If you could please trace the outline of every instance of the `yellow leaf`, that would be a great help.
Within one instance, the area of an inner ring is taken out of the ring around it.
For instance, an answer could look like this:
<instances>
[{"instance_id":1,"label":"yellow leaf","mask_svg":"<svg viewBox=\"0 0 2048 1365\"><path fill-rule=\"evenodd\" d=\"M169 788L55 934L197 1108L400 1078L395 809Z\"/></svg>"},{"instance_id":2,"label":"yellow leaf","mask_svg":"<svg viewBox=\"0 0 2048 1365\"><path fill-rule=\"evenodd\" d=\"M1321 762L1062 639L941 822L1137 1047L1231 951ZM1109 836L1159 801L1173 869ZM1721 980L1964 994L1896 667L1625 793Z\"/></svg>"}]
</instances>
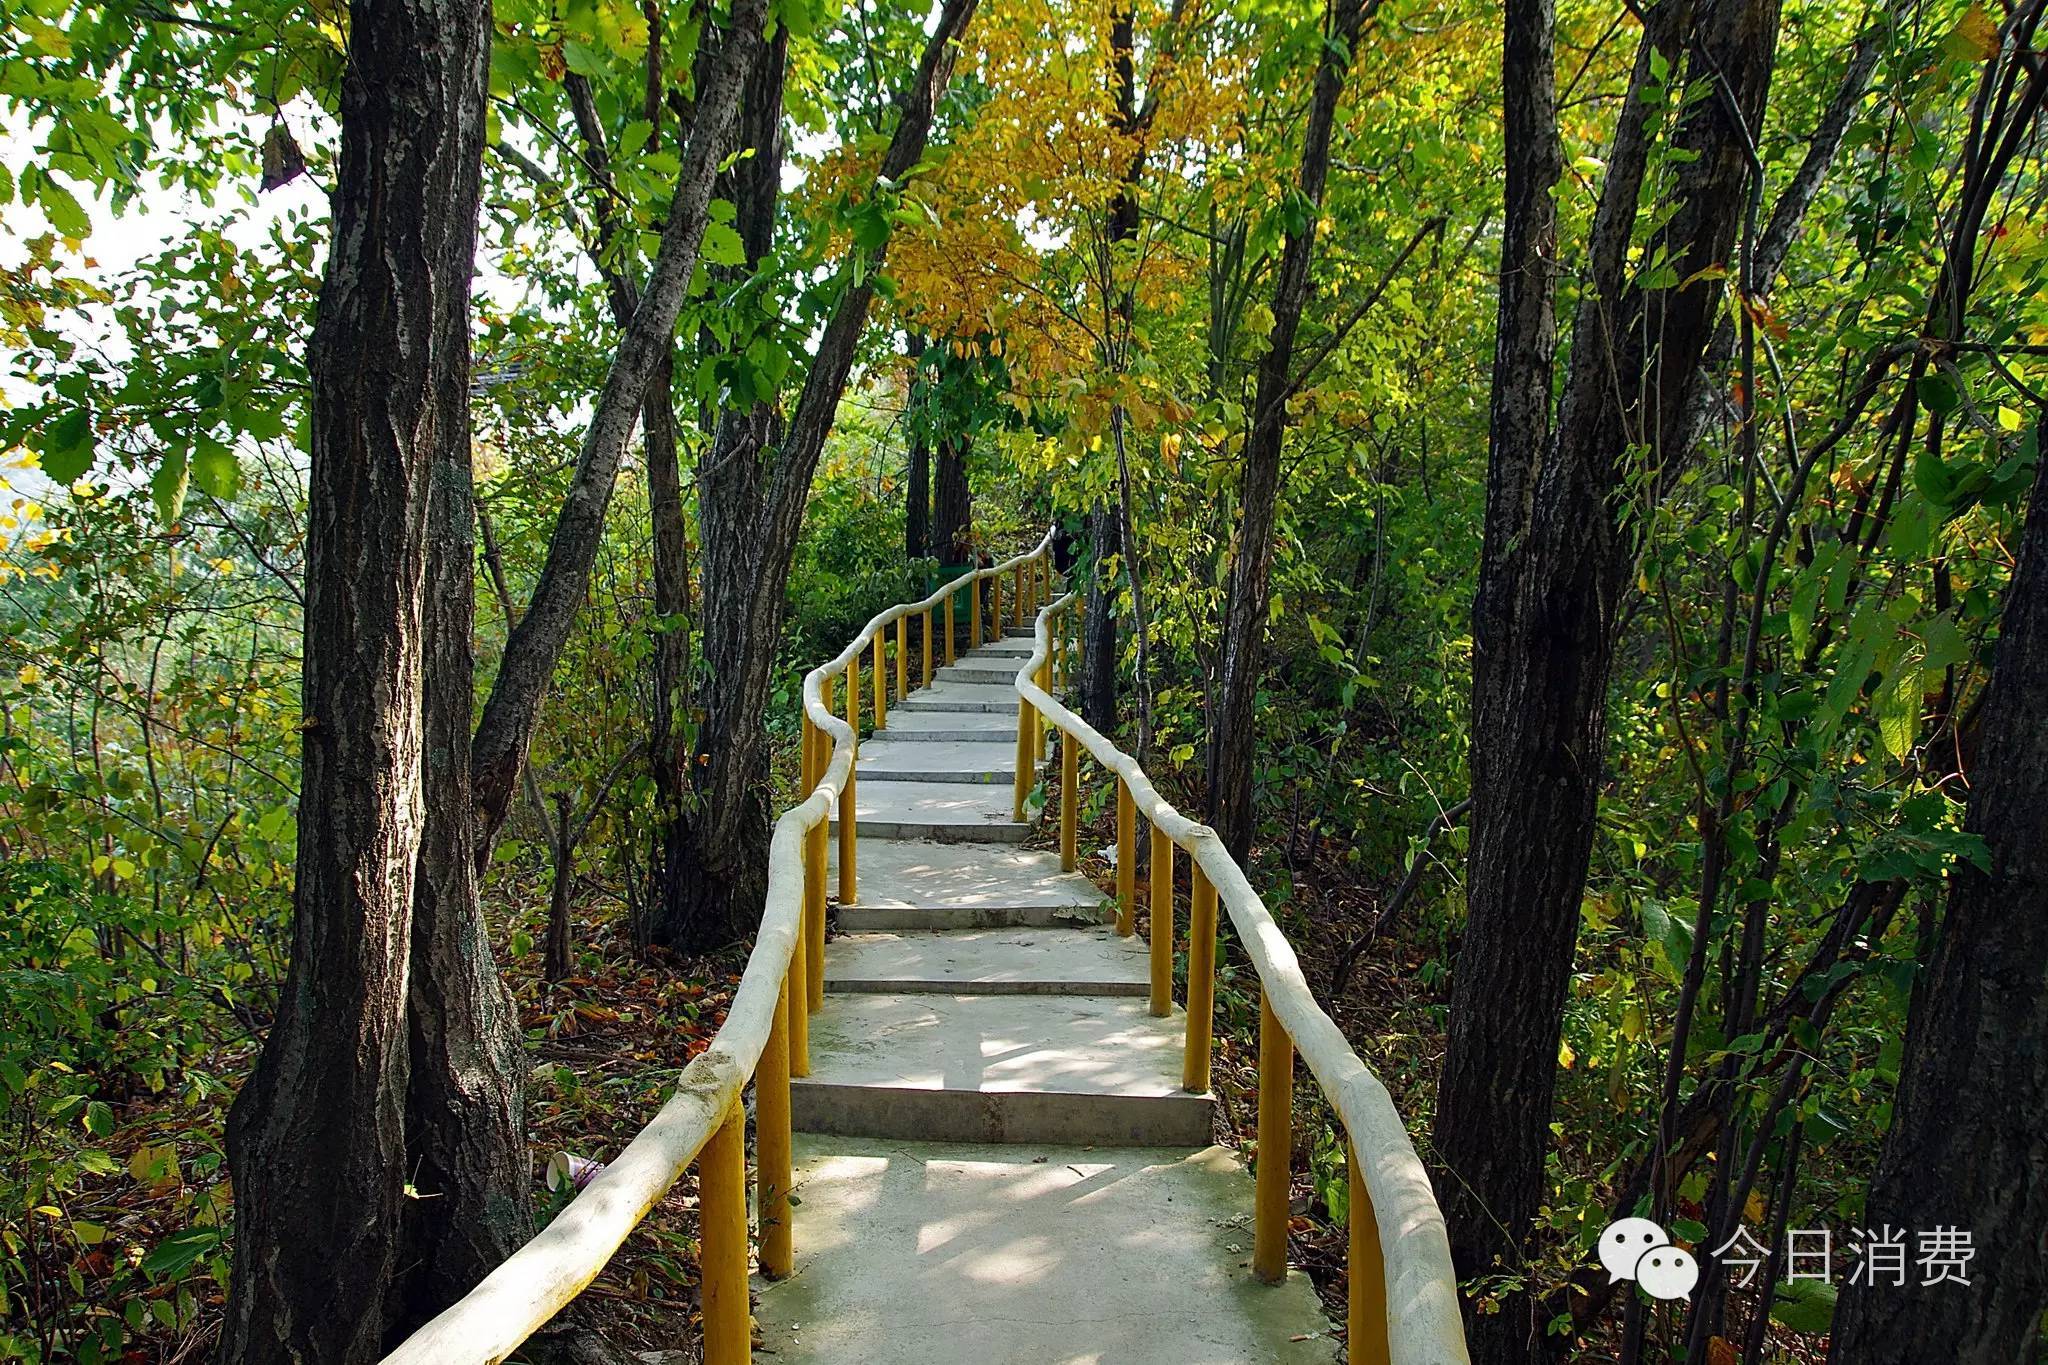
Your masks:
<instances>
[{"instance_id":1,"label":"yellow leaf","mask_svg":"<svg viewBox=\"0 0 2048 1365\"><path fill-rule=\"evenodd\" d=\"M1973 3L1963 15L1955 28L1945 40L1943 46L1951 55L1975 61L1989 60L1999 52L2000 38L1997 25L1981 3Z\"/></svg>"},{"instance_id":2,"label":"yellow leaf","mask_svg":"<svg viewBox=\"0 0 2048 1365\"><path fill-rule=\"evenodd\" d=\"M1558 1060L1560 1067L1570 1070L1575 1062L1576 1055L1569 1043L1561 1039L1558 1052Z\"/></svg>"},{"instance_id":3,"label":"yellow leaf","mask_svg":"<svg viewBox=\"0 0 2048 1365\"><path fill-rule=\"evenodd\" d=\"M19 669L17 675L19 683L24 686L33 685L41 680L43 676L42 670L34 664L26 664Z\"/></svg>"}]
</instances>

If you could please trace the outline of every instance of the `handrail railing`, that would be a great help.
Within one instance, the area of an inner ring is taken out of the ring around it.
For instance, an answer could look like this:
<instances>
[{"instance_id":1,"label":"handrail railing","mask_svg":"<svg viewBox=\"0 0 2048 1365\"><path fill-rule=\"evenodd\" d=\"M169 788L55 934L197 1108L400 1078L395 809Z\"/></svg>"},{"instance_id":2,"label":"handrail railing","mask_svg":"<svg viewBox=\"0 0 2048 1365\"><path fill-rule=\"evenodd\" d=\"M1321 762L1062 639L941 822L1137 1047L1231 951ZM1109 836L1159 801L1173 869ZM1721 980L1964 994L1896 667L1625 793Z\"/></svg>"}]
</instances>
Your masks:
<instances>
[{"instance_id":1,"label":"handrail railing","mask_svg":"<svg viewBox=\"0 0 2048 1365\"><path fill-rule=\"evenodd\" d=\"M1285 1277L1293 1062L1297 1049L1343 1123L1349 1140L1350 1195L1348 1353L1353 1365L1463 1365L1468 1361L1445 1225L1428 1177L1387 1091L1316 1003L1291 945L1215 832L1185 816L1161 797L1138 764L1056 699L1045 684L1066 647L1065 620L1079 599L1070 591L1037 613L1033 650L1017 669L1019 712L1017 803L1021 809L1028 789L1024 757L1039 750L1046 720L1061 734L1061 845L1063 866L1074 864L1079 744L1118 778L1118 932L1134 933L1135 817L1141 811L1152 827L1152 1013L1169 1016L1173 936L1172 863L1176 846L1191 857L1191 891L1185 1088L1208 1090L1217 900L1221 899L1259 976L1262 990L1254 1273L1271 1282ZM1054 622L1062 625L1058 654L1051 649Z\"/></svg>"},{"instance_id":2,"label":"handrail railing","mask_svg":"<svg viewBox=\"0 0 2048 1365\"><path fill-rule=\"evenodd\" d=\"M755 1082L761 1267L770 1279L792 1271L789 1077L808 1073L808 1015L822 1003L826 831L836 803L842 826L841 899L855 899L855 775L861 710L859 656L873 645L875 689L887 690L886 626L899 623L897 661L898 697L907 678L907 619L923 613L925 683L932 681L931 614L944 602L946 663L954 661L954 594L969 585L976 639L982 628L980 581L993 580L991 617L1002 633L1001 576L1014 576L1013 610L1019 618L1050 594L1050 528L1034 548L1001 563L962 574L925 598L877 614L839 656L804 675L802 788L808 795L777 818L770 841L768 886L761 924L725 1021L707 1048L684 1067L673 1095L652 1120L560 1214L463 1298L424 1325L386 1357L383 1365L497 1365L594 1281L617 1248L694 1160L699 1166L704 1355L707 1365L730 1365L750 1359L744 1088ZM842 671L848 682L845 717L832 714L831 687Z\"/></svg>"}]
</instances>

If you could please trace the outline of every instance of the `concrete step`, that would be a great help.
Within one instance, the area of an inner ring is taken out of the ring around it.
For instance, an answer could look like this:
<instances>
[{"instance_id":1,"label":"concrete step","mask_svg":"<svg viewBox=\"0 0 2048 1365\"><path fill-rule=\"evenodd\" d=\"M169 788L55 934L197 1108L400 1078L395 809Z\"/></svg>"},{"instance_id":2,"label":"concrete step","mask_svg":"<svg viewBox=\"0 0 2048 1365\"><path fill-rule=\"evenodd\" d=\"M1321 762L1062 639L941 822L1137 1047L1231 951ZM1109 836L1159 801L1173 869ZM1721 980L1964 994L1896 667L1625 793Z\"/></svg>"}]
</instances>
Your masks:
<instances>
[{"instance_id":1,"label":"concrete step","mask_svg":"<svg viewBox=\"0 0 2048 1365\"><path fill-rule=\"evenodd\" d=\"M913 929L955 929L1100 924L1114 917L1113 902L1083 875L1060 871L1056 853L1004 845L971 845L888 839L858 839L859 901L836 910L836 922L843 932ZM837 842L828 842L829 888L837 886Z\"/></svg>"},{"instance_id":2,"label":"concrete step","mask_svg":"<svg viewBox=\"0 0 2048 1365\"><path fill-rule=\"evenodd\" d=\"M901 781L873 779L861 773L855 787L856 835L862 837L968 842L1021 842L1030 834L1031 823L1012 821L1013 789L988 783ZM839 823L835 808L832 823L835 830Z\"/></svg>"},{"instance_id":3,"label":"concrete step","mask_svg":"<svg viewBox=\"0 0 2048 1365\"><path fill-rule=\"evenodd\" d=\"M874 732L875 739L894 741L932 743L1014 742L1017 725L1015 713L965 712L905 710L900 706L891 710L888 723Z\"/></svg>"},{"instance_id":4,"label":"concrete step","mask_svg":"<svg viewBox=\"0 0 2048 1365\"><path fill-rule=\"evenodd\" d=\"M1135 936L1123 939L1106 927L1083 929L1061 927L989 929L958 932L906 931L845 934L830 941L826 954L826 990L847 993L896 993L1147 996L1150 988L1146 943Z\"/></svg>"},{"instance_id":5,"label":"concrete step","mask_svg":"<svg viewBox=\"0 0 2048 1365\"><path fill-rule=\"evenodd\" d=\"M1018 626L1012 625L1005 628L1004 639L1021 639L1028 642L1035 638L1035 625Z\"/></svg>"},{"instance_id":6,"label":"concrete step","mask_svg":"<svg viewBox=\"0 0 2048 1365\"><path fill-rule=\"evenodd\" d=\"M1015 782L1015 743L1007 735L978 742L909 742L885 737L887 730L861 744L857 769L858 781L900 781L999 784L1009 788Z\"/></svg>"},{"instance_id":7,"label":"concrete step","mask_svg":"<svg viewBox=\"0 0 2048 1365\"><path fill-rule=\"evenodd\" d=\"M970 683L941 681L928 688L919 689L894 704L892 709L899 708L907 712L952 712L1006 714L1014 719L1020 703L1012 683Z\"/></svg>"},{"instance_id":8,"label":"concrete step","mask_svg":"<svg viewBox=\"0 0 2048 1365\"><path fill-rule=\"evenodd\" d=\"M1116 996L833 994L810 1024L811 1075L792 1084L793 1123L800 1131L883 1138L1014 1143L1064 1142L1138 1146L1202 1147L1211 1139L1213 1098L1180 1089L1185 1015L1153 1018L1144 1000Z\"/></svg>"},{"instance_id":9,"label":"concrete step","mask_svg":"<svg viewBox=\"0 0 2048 1365\"><path fill-rule=\"evenodd\" d=\"M1015 658L983 662L964 662L939 668L935 674L935 683L966 683L1012 685L1025 656L1016 656Z\"/></svg>"},{"instance_id":10,"label":"concrete step","mask_svg":"<svg viewBox=\"0 0 2048 1365\"><path fill-rule=\"evenodd\" d=\"M1008 638L984 644L963 655L958 656L961 662L980 659L1023 659L1033 651L1033 639L1029 636L1022 638Z\"/></svg>"},{"instance_id":11,"label":"concrete step","mask_svg":"<svg viewBox=\"0 0 2048 1365\"><path fill-rule=\"evenodd\" d=\"M1328 1365L1337 1358L1332 1336L1307 1275L1293 1274L1279 1287L1260 1284L1243 1268L1251 1247L1252 1186L1230 1153L1208 1145L1190 1154L1080 1146L995 1147L913 1142L888 1143L805 1135L796 1140L798 1274L761 1288L757 1315L765 1357L785 1365L1001 1363L1155 1365Z\"/></svg>"}]
</instances>

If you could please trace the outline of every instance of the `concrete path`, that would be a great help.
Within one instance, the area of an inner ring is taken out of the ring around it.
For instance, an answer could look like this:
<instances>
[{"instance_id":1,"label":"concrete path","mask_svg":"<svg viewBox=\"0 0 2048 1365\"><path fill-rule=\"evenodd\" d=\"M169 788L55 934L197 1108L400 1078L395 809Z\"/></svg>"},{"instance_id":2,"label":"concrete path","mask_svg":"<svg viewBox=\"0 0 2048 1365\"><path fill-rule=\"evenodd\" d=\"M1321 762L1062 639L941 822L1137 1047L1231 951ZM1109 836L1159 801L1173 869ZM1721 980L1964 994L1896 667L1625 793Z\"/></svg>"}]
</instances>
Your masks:
<instances>
[{"instance_id":1,"label":"concrete path","mask_svg":"<svg viewBox=\"0 0 2048 1365\"><path fill-rule=\"evenodd\" d=\"M796 1274L763 1286L757 1314L764 1350L793 1365L1118 1362L1175 1365L1335 1361L1336 1343L1304 1276L1270 1288L1250 1278L1252 1185L1231 1154L1212 1145L1214 1097L1181 1089L1185 1016L1150 1014L1146 944L1113 932L1114 905L1084 876L1060 871L1058 853L1020 848L1032 825L1011 819L1017 698L1011 681L1030 654L1028 632L1011 631L938 672L932 685L890 703L887 724L861 746L856 793L859 902L835 907L826 959L826 1003L810 1022L811 1074L792 1083L792 1113L798 1136Z\"/></svg>"}]
</instances>

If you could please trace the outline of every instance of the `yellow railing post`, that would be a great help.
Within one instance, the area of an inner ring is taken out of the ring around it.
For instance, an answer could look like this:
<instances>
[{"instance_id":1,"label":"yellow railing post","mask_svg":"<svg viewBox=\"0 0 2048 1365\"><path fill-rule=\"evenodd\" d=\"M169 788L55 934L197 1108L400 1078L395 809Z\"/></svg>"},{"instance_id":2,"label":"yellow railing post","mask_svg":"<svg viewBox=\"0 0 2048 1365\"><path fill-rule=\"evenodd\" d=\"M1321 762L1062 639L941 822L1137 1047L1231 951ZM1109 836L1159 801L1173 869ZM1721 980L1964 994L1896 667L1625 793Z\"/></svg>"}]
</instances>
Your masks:
<instances>
[{"instance_id":1,"label":"yellow railing post","mask_svg":"<svg viewBox=\"0 0 2048 1365\"><path fill-rule=\"evenodd\" d=\"M1026 615L1025 564L1019 564L1013 572L1013 623L1021 628L1025 623Z\"/></svg>"},{"instance_id":2,"label":"yellow railing post","mask_svg":"<svg viewBox=\"0 0 2048 1365\"><path fill-rule=\"evenodd\" d=\"M1116 891L1118 903L1117 934L1127 937L1135 933L1136 813L1132 795L1127 781L1119 775L1117 790L1117 842Z\"/></svg>"},{"instance_id":3,"label":"yellow railing post","mask_svg":"<svg viewBox=\"0 0 2048 1365\"><path fill-rule=\"evenodd\" d=\"M1271 1007L1269 994L1261 992L1255 1230L1252 1268L1257 1279L1276 1285L1286 1278L1292 1146L1292 1092L1294 1050L1292 1042Z\"/></svg>"},{"instance_id":4,"label":"yellow railing post","mask_svg":"<svg viewBox=\"0 0 2048 1365\"><path fill-rule=\"evenodd\" d=\"M931 636L933 624L933 609L927 606L922 613L922 685L928 687L933 683L933 653Z\"/></svg>"},{"instance_id":5,"label":"yellow railing post","mask_svg":"<svg viewBox=\"0 0 2048 1365\"><path fill-rule=\"evenodd\" d=\"M873 642L873 658L872 685L875 729L880 730L886 726L888 679L886 648L887 628L885 627L876 633Z\"/></svg>"},{"instance_id":6,"label":"yellow railing post","mask_svg":"<svg viewBox=\"0 0 2048 1365\"><path fill-rule=\"evenodd\" d=\"M897 645L895 665L896 692L899 702L908 692L909 626L909 612L897 619Z\"/></svg>"},{"instance_id":7,"label":"yellow railing post","mask_svg":"<svg viewBox=\"0 0 2048 1365\"><path fill-rule=\"evenodd\" d=\"M943 663L949 666L956 662L956 623L955 616L957 591L950 591L944 600L943 613L944 620Z\"/></svg>"},{"instance_id":8,"label":"yellow railing post","mask_svg":"<svg viewBox=\"0 0 2048 1365\"><path fill-rule=\"evenodd\" d=\"M1060 830L1061 869L1067 872L1073 871L1077 863L1078 749L1078 744L1074 736L1062 730L1059 739L1062 760Z\"/></svg>"},{"instance_id":9,"label":"yellow railing post","mask_svg":"<svg viewBox=\"0 0 2048 1365\"><path fill-rule=\"evenodd\" d=\"M981 599L981 579L969 579L968 586L970 601L970 628L971 648L978 648L985 640L983 629ZM953 662L952 650L949 643L948 662Z\"/></svg>"},{"instance_id":10,"label":"yellow railing post","mask_svg":"<svg viewBox=\"0 0 2048 1365\"><path fill-rule=\"evenodd\" d=\"M1031 750L1034 767L1044 759L1046 739L1042 718L1034 707L1031 731ZM1051 664L1049 658L1040 664L1034 680L1038 687L1050 695L1052 691L1052 683L1050 674Z\"/></svg>"},{"instance_id":11,"label":"yellow railing post","mask_svg":"<svg viewBox=\"0 0 2048 1365\"><path fill-rule=\"evenodd\" d=\"M797 979L795 991L786 973L767 1042L755 1073L759 1263L764 1278L784 1279L793 1271L793 1247L790 1221L792 1168L791 1097L792 1048L790 1021L802 1011L803 980ZM793 956L792 966L801 965Z\"/></svg>"},{"instance_id":12,"label":"yellow railing post","mask_svg":"<svg viewBox=\"0 0 2048 1365\"><path fill-rule=\"evenodd\" d=\"M1380 1241L1374 1208L1353 1146L1347 1141L1347 1165L1349 1173L1348 1226L1348 1267L1347 1356L1352 1365L1391 1365L1384 1253Z\"/></svg>"},{"instance_id":13,"label":"yellow railing post","mask_svg":"<svg viewBox=\"0 0 2048 1365\"><path fill-rule=\"evenodd\" d=\"M1210 1087L1211 1047L1213 1021L1215 945L1217 922L1216 891L1201 866L1190 854L1191 885L1186 1038L1184 1053L1183 1089L1193 1093L1206 1093Z\"/></svg>"},{"instance_id":14,"label":"yellow railing post","mask_svg":"<svg viewBox=\"0 0 2048 1365\"><path fill-rule=\"evenodd\" d=\"M794 1077L808 1077L810 1069L808 1038L808 1026L811 1010L809 982L808 915L809 886L807 875L803 906L788 973L787 1023L789 1072ZM808 862L810 840L807 834L803 845L805 858Z\"/></svg>"},{"instance_id":15,"label":"yellow railing post","mask_svg":"<svg viewBox=\"0 0 2048 1365\"><path fill-rule=\"evenodd\" d=\"M1172 1007L1172 979L1174 934L1173 879L1174 843L1156 823L1152 828L1149 906L1150 928L1149 954L1150 976L1150 1013L1156 1017L1169 1017Z\"/></svg>"},{"instance_id":16,"label":"yellow railing post","mask_svg":"<svg viewBox=\"0 0 2048 1365\"><path fill-rule=\"evenodd\" d=\"M751 1358L751 1321L749 1291L744 1108L737 1104L708 1139L698 1158L700 1239L701 1311L706 1365L747 1365Z\"/></svg>"},{"instance_id":17,"label":"yellow railing post","mask_svg":"<svg viewBox=\"0 0 2048 1365\"><path fill-rule=\"evenodd\" d=\"M1020 822L1024 821L1027 798L1032 786L1033 768L1031 749L1031 733L1035 725L1033 705L1020 697L1015 750L1015 770L1013 778L1013 820Z\"/></svg>"},{"instance_id":18,"label":"yellow railing post","mask_svg":"<svg viewBox=\"0 0 2048 1365\"><path fill-rule=\"evenodd\" d=\"M839 899L842 906L855 903L857 895L856 847L857 843L856 784L860 705L859 659L857 653L847 666L846 718L853 733L852 753L856 761L849 765L846 783L840 795L839 868Z\"/></svg>"},{"instance_id":19,"label":"yellow railing post","mask_svg":"<svg viewBox=\"0 0 2048 1365\"><path fill-rule=\"evenodd\" d=\"M990 591L989 634L982 643L992 642L1001 638L1003 634L1002 577L999 573L991 573L986 580Z\"/></svg>"},{"instance_id":20,"label":"yellow railing post","mask_svg":"<svg viewBox=\"0 0 2048 1365\"><path fill-rule=\"evenodd\" d=\"M804 844L805 881L804 936L806 941L804 957L808 1009L813 1012L823 1007L824 957L827 887L827 820L821 820L806 833ZM798 1074L808 1075L808 1063Z\"/></svg>"}]
</instances>

